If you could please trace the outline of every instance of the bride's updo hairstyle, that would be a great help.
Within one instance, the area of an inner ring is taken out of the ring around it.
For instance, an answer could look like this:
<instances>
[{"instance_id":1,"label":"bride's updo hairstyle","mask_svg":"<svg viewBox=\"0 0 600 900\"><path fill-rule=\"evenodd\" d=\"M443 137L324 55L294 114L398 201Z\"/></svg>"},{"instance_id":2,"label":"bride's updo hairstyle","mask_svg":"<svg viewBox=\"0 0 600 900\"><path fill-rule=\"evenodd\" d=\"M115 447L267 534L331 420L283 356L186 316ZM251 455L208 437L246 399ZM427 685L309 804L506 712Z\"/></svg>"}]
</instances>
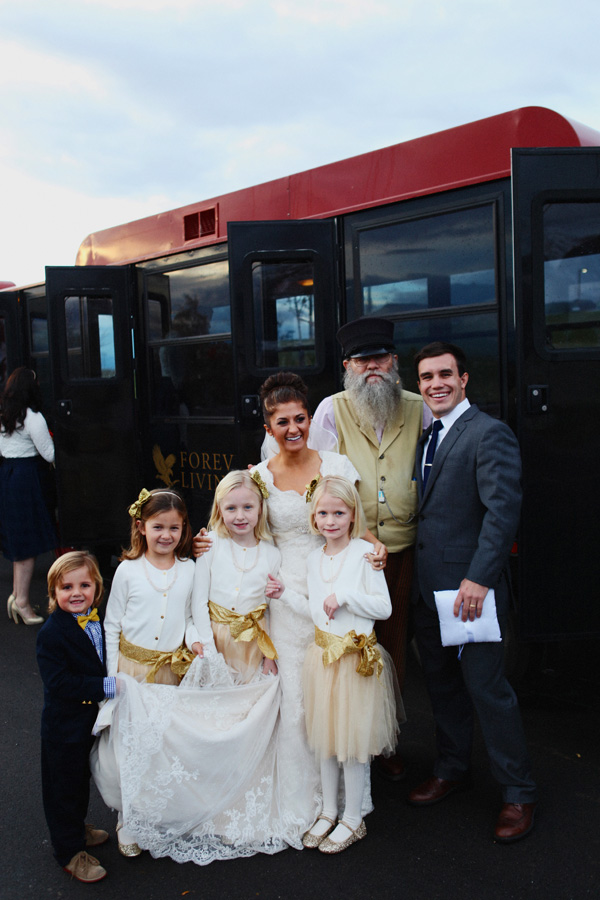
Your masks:
<instances>
[{"instance_id":1,"label":"bride's updo hairstyle","mask_svg":"<svg viewBox=\"0 0 600 900\"><path fill-rule=\"evenodd\" d=\"M303 406L309 416L311 415L308 400L308 388L300 376L290 372L281 372L267 377L260 390L260 395L265 425L269 426L271 417L279 405L291 402L298 402Z\"/></svg>"}]
</instances>

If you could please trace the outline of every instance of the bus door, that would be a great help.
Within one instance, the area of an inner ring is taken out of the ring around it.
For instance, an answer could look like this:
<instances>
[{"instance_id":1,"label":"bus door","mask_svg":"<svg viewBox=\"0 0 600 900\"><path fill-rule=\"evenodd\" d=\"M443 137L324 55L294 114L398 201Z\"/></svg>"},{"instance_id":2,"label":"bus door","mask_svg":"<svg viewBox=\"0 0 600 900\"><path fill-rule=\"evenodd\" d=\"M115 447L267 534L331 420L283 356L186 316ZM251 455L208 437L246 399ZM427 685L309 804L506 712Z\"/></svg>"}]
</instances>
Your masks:
<instances>
[{"instance_id":1,"label":"bus door","mask_svg":"<svg viewBox=\"0 0 600 900\"><path fill-rule=\"evenodd\" d=\"M2 290L0 294L0 391L4 385L7 377L14 369L23 364L23 348L20 334L18 313L19 295L18 290Z\"/></svg>"},{"instance_id":2,"label":"bus door","mask_svg":"<svg viewBox=\"0 0 600 900\"><path fill-rule=\"evenodd\" d=\"M232 310L232 327L236 361L238 408L244 460L257 462L264 433L258 393L260 386L269 375L279 371L293 371L301 376L309 388L309 401L313 410L323 397L336 391L337 366L336 335L339 303L335 220L287 220L267 222L229 222L228 237Z\"/></svg>"},{"instance_id":3,"label":"bus door","mask_svg":"<svg viewBox=\"0 0 600 900\"><path fill-rule=\"evenodd\" d=\"M138 491L137 462L140 456L137 437L134 380L134 357L130 291L130 270L125 267L47 267L46 272L51 369L53 385L59 532L62 543L81 546L118 544L128 540L126 510Z\"/></svg>"},{"instance_id":4,"label":"bus door","mask_svg":"<svg viewBox=\"0 0 600 900\"><path fill-rule=\"evenodd\" d=\"M524 497L519 552L519 604L522 636L533 639L583 638L600 635L600 606L597 596L600 579L600 556L597 537L600 502L600 394L597 389L600 357L600 149L596 148L513 150L513 185L518 376L518 435L522 449Z\"/></svg>"}]
</instances>

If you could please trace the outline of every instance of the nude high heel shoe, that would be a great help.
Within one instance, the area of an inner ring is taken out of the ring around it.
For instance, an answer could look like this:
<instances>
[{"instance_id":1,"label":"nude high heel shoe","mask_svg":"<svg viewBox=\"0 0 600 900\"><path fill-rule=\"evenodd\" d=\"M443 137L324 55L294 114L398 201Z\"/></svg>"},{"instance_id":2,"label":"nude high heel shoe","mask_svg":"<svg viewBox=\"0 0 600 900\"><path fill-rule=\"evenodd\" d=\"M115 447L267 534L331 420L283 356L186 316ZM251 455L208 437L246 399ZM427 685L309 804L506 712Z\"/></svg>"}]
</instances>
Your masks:
<instances>
[{"instance_id":1,"label":"nude high heel shoe","mask_svg":"<svg viewBox=\"0 0 600 900\"><path fill-rule=\"evenodd\" d=\"M17 625L19 616L25 625L36 625L44 623L44 617L33 615L35 616L28 617L20 610L13 595L8 598L7 609L10 617L11 615L13 620Z\"/></svg>"}]
</instances>

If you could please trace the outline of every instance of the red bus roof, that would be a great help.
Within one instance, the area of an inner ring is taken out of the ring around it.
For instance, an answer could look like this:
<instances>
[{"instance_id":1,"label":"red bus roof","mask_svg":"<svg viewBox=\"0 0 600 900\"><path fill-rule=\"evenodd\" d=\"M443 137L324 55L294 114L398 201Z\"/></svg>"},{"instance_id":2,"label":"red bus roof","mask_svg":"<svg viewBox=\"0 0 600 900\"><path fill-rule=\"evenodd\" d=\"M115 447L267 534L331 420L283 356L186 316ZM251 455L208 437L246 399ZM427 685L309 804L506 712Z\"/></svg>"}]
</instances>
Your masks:
<instances>
[{"instance_id":1,"label":"red bus roof","mask_svg":"<svg viewBox=\"0 0 600 900\"><path fill-rule=\"evenodd\" d=\"M600 146L600 133L543 107L525 107L289 176L91 234L80 244L76 265L112 265L140 261L225 241L228 221L245 221L322 218L510 176L510 148Z\"/></svg>"}]
</instances>

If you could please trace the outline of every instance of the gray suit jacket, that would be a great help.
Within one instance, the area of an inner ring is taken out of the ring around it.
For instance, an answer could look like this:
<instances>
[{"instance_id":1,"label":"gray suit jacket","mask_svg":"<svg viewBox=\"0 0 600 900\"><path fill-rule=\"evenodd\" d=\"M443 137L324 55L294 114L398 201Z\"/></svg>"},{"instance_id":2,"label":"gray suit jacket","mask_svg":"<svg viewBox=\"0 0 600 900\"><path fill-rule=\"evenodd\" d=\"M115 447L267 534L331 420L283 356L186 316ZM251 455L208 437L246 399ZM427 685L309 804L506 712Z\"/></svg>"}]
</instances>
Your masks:
<instances>
[{"instance_id":1,"label":"gray suit jacket","mask_svg":"<svg viewBox=\"0 0 600 900\"><path fill-rule=\"evenodd\" d=\"M506 567L519 522L521 495L520 479L521 468L519 447L514 434L504 423L489 416L473 405L454 423L437 450L425 491L422 487L422 461L424 448L430 429L419 440L416 457L416 475L420 497L415 559L415 592L419 592L430 607L435 608L433 590L458 589L464 577L495 590L498 614L505 614L509 599Z\"/></svg>"}]
</instances>

